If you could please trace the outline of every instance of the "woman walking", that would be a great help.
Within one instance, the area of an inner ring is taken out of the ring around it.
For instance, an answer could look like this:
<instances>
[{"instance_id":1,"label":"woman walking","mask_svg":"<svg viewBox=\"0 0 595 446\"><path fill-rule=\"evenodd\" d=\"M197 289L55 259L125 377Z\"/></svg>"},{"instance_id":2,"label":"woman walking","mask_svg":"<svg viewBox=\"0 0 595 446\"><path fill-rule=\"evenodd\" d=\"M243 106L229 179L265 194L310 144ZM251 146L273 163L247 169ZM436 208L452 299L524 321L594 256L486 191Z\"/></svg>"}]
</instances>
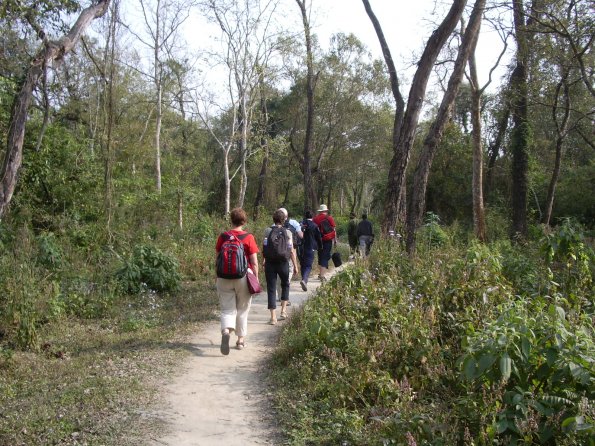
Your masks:
<instances>
[{"instance_id":1,"label":"woman walking","mask_svg":"<svg viewBox=\"0 0 595 446\"><path fill-rule=\"evenodd\" d=\"M274 325L277 323L276 309L276 291L277 276L279 276L281 283L281 313L279 319L282 320L287 317L286 309L289 298L289 289L290 285L289 276L289 262L291 259L296 275L299 271L293 244L292 235L291 231L283 227L287 215L279 208L273 215L273 225L265 230L263 245L264 266L267 285L268 308L271 314L269 324Z\"/></svg>"},{"instance_id":2,"label":"woman walking","mask_svg":"<svg viewBox=\"0 0 595 446\"><path fill-rule=\"evenodd\" d=\"M259 250L253 235L243 230L243 226L247 223L247 216L244 210L240 208L235 208L230 212L231 229L221 234L216 242L217 262L217 281L216 285L219 298L221 327L222 337L220 350L223 355L228 355L230 350L229 344L231 332L235 331L237 336L236 346L239 351L245 347L245 337L247 333L247 322L252 298L248 286L246 274L248 267L258 276L258 263L257 254Z\"/></svg>"}]
</instances>

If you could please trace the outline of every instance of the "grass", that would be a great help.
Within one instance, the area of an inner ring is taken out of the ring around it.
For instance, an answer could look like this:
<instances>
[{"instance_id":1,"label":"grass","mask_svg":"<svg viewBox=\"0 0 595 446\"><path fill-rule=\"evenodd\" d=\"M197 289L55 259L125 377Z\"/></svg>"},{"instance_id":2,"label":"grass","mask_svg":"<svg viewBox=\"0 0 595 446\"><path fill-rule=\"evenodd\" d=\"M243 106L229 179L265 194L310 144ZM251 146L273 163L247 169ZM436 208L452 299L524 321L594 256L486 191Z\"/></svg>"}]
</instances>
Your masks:
<instances>
[{"instance_id":1,"label":"grass","mask_svg":"<svg viewBox=\"0 0 595 446\"><path fill-rule=\"evenodd\" d=\"M99 320L62 319L57 323L48 324L40 331L41 349L37 352L9 352L0 357L0 445L58 444L63 445L127 445L144 444L143 439L163 428L156 423L150 412L158 407L158 387L165 377L176 372L177 367L189 351L184 338L203 321L214 318L217 300L214 289L201 289L194 283L187 283L179 294L162 296L155 295L150 299L139 296L122 301L112 317Z\"/></svg>"}]
</instances>

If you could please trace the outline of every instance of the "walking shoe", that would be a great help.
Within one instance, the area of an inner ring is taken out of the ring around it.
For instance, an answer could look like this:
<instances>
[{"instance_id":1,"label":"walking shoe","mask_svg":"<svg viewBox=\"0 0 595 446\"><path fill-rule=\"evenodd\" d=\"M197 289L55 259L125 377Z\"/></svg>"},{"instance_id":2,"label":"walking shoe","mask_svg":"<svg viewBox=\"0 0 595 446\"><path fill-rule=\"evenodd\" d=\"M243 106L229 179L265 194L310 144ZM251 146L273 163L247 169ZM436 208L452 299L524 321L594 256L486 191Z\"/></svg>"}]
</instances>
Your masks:
<instances>
[{"instance_id":1,"label":"walking shoe","mask_svg":"<svg viewBox=\"0 0 595 446\"><path fill-rule=\"evenodd\" d=\"M300 285L303 291L307 291L307 286L306 281L305 283L302 279L300 282Z\"/></svg>"},{"instance_id":2,"label":"walking shoe","mask_svg":"<svg viewBox=\"0 0 595 446\"><path fill-rule=\"evenodd\" d=\"M279 320L283 320L287 319L288 315L286 312L281 312L279 319Z\"/></svg>"},{"instance_id":3,"label":"walking shoe","mask_svg":"<svg viewBox=\"0 0 595 446\"><path fill-rule=\"evenodd\" d=\"M228 333L224 333L222 334L221 345L220 350L223 355L228 355L230 351L229 343L230 339L230 334Z\"/></svg>"}]
</instances>

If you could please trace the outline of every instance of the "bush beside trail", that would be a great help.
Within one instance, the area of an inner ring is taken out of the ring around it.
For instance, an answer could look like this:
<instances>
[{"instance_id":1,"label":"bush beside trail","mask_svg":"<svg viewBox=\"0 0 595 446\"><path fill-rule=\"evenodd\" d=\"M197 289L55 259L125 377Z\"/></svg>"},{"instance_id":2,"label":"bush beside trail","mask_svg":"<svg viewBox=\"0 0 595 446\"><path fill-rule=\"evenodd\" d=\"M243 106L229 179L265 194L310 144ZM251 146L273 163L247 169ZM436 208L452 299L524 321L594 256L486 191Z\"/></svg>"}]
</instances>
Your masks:
<instances>
[{"instance_id":1,"label":"bush beside trail","mask_svg":"<svg viewBox=\"0 0 595 446\"><path fill-rule=\"evenodd\" d=\"M415 260L410 260L393 240L379 243L369 262L359 262L331 280L292 323L281 340L281 346L272 361L272 374L279 407L292 444L330 444L367 445L535 444L592 445L595 437L595 358L593 296L594 253L584 242L578 229L567 221L557 232L521 247L502 241L486 247L472 242L464 246L452 244L455 237L445 238L441 245L423 244Z\"/></svg>"}]
</instances>

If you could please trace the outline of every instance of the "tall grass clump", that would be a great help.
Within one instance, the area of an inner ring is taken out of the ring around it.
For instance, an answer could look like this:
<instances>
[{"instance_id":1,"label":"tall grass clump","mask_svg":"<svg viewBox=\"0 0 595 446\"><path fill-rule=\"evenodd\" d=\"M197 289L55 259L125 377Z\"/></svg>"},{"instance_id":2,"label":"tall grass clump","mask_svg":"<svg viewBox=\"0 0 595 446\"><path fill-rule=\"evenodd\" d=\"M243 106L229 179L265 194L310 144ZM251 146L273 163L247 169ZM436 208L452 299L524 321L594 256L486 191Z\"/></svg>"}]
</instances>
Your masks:
<instances>
[{"instance_id":1,"label":"tall grass clump","mask_svg":"<svg viewBox=\"0 0 595 446\"><path fill-rule=\"evenodd\" d=\"M280 389L277 402L283 407L290 444L319 444L380 445L391 444L442 445L463 444L492 445L549 444L572 445L593 444L595 417L595 355L593 335L592 251L564 227L546 238L521 249L505 241L487 245L472 241L464 244L450 234L451 228L439 228L444 234L443 243L419 243L416 257L407 256L398 242L392 239L376 244L369 260L358 262L333 278L303 309L284 334L273 362L275 380Z\"/></svg>"}]
</instances>

